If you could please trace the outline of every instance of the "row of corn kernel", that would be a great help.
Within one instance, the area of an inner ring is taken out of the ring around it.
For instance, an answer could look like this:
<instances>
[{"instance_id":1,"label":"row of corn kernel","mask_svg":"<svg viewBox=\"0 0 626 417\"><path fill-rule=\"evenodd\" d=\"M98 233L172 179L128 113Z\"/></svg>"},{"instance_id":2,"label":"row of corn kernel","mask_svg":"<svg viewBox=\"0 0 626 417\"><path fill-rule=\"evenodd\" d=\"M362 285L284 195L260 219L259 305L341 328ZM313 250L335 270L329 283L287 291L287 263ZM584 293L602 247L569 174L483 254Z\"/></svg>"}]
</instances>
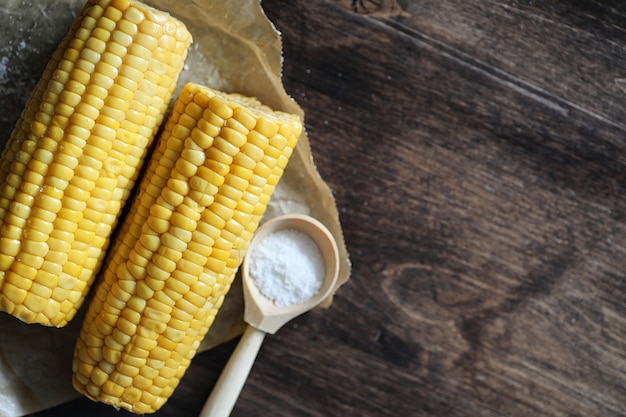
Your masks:
<instances>
[{"instance_id":1,"label":"row of corn kernel","mask_svg":"<svg viewBox=\"0 0 626 417\"><path fill-rule=\"evenodd\" d=\"M24 161L20 171L12 173L23 176L17 191L13 196L8 209L9 213L2 218L7 224L19 219L9 234L7 226L2 229L3 244L1 248L4 280L3 285L4 293L3 308L10 312L30 321L36 321L38 314L57 317L62 307L65 314L70 312L76 299L66 289L78 282L75 277L62 277L62 267L67 263L69 248L64 253L57 250L67 246L73 239L74 225L71 220L83 215L79 207L69 206L61 214L61 201L68 183L52 176L69 171L70 178L76 165L76 158L63 158L74 144L69 141L59 152L63 152L60 157L55 155L64 136L64 129L68 129L69 119L74 111L72 98L79 95L73 91L85 87L74 79L80 70L75 68L80 54L93 31L93 22L102 16L103 8L86 9L74 36L65 47L62 59L58 63L47 85L47 89L30 125L30 134L22 146L22 151L17 159ZM62 228L57 228L55 234L61 234L61 240L51 235L55 218ZM59 160L69 163L61 173ZM59 299L58 303L52 296L53 288L57 290L55 294ZM21 203L20 212L16 212L16 205ZM52 299L51 303L44 303L44 299ZM65 91L66 84L74 83Z\"/></svg>"},{"instance_id":2,"label":"row of corn kernel","mask_svg":"<svg viewBox=\"0 0 626 417\"><path fill-rule=\"evenodd\" d=\"M12 133L9 141L3 151L0 160L0 178L4 179L0 187L0 226L4 223L5 214L19 187L22 180L22 176L36 146L35 139L30 137L32 123L35 121L35 116L43 102L43 97L53 77L54 72L63 57L63 53L73 38L74 34L88 10L85 6L75 20L67 34L61 41L47 65L30 98L27 106L23 109Z\"/></svg>"}]
</instances>

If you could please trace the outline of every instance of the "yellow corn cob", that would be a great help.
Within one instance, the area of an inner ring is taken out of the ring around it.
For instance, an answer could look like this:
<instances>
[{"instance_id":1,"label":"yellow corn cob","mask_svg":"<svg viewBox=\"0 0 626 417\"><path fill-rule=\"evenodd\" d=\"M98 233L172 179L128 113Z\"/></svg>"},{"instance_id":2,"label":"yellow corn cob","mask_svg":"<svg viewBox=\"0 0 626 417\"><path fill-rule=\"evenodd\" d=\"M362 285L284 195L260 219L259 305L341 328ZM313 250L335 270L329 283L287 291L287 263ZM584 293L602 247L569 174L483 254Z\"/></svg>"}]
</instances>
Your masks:
<instances>
[{"instance_id":1,"label":"yellow corn cob","mask_svg":"<svg viewBox=\"0 0 626 417\"><path fill-rule=\"evenodd\" d=\"M191 41L191 36L182 23L166 14L132 0L91 0L86 4L52 58L12 133L0 164L0 308L27 322L60 327L73 318L100 266L112 229L137 177L145 156L170 102Z\"/></svg>"},{"instance_id":2,"label":"yellow corn cob","mask_svg":"<svg viewBox=\"0 0 626 417\"><path fill-rule=\"evenodd\" d=\"M281 176L302 129L299 117L270 110L253 99L221 93L193 84L186 84L176 102L125 222L108 258L103 277L89 306L74 353L73 370L73 386L89 398L138 413L153 413L165 403L175 388L216 316L274 189Z\"/></svg>"}]
</instances>

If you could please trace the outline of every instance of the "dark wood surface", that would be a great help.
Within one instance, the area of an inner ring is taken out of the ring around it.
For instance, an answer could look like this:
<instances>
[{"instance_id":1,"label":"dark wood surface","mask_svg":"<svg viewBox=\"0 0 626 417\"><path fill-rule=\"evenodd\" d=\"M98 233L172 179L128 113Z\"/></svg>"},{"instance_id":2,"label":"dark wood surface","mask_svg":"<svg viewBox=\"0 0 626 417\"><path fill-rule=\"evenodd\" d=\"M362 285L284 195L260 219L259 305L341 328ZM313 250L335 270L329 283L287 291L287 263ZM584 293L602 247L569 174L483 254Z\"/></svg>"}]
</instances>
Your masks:
<instances>
[{"instance_id":1,"label":"dark wood surface","mask_svg":"<svg viewBox=\"0 0 626 417\"><path fill-rule=\"evenodd\" d=\"M626 3L621 0L523 1L519 0L319 1L263 0L263 6L284 37L284 85L304 109L314 157L320 172L334 191L353 267L352 279L340 289L331 308L302 316L265 341L233 416L626 416L626 123ZM198 355L177 391L158 416L196 416L237 341ZM127 416L84 399L36 415Z\"/></svg>"}]
</instances>

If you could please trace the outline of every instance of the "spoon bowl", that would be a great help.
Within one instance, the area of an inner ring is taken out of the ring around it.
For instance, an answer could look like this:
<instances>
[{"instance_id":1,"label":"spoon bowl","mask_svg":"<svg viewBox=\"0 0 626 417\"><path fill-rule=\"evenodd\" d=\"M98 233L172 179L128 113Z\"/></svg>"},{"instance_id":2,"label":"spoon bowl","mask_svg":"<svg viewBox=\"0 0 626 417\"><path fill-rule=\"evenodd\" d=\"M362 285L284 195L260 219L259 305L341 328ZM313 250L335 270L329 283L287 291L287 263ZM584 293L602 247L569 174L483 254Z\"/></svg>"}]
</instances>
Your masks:
<instances>
[{"instance_id":1,"label":"spoon bowl","mask_svg":"<svg viewBox=\"0 0 626 417\"><path fill-rule=\"evenodd\" d=\"M339 270L339 256L337 244L333 236L321 222L309 216L292 214L273 218L259 228L249 246L247 253L251 254L254 250L268 235L283 230L295 230L303 233L310 237L319 249L325 266L324 278L319 292L303 303L279 306L262 294L254 282L254 278L250 275L250 256L245 257L242 266L242 279L244 299L244 321L250 325L266 333L273 334L288 321L314 308L329 296L335 285Z\"/></svg>"},{"instance_id":2,"label":"spoon bowl","mask_svg":"<svg viewBox=\"0 0 626 417\"><path fill-rule=\"evenodd\" d=\"M248 325L218 380L199 417L226 417L231 413L251 369L266 334L273 334L290 320L314 308L327 298L334 289L338 275L340 262L337 244L332 235L322 223L310 216L292 214L275 217L259 227L247 250L247 254L243 260L241 273L244 299L244 320ZM283 306L278 306L259 291L250 272L249 256L258 245L262 244L264 238L273 233L282 230L296 230L309 236L317 246L324 260L325 274L321 287L317 294L302 303Z\"/></svg>"}]
</instances>

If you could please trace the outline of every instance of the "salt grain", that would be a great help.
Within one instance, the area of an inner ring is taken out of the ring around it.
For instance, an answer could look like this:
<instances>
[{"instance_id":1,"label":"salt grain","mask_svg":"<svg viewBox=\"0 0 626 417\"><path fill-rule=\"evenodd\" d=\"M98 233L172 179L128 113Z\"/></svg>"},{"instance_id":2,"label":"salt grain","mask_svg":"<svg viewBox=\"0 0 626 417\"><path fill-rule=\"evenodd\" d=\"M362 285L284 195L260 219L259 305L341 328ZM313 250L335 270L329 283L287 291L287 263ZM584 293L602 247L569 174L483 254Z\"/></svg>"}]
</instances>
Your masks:
<instances>
[{"instance_id":1,"label":"salt grain","mask_svg":"<svg viewBox=\"0 0 626 417\"><path fill-rule=\"evenodd\" d=\"M302 303L308 300L318 293L322 285L325 271L324 261L319 249L312 239L304 233L296 230L287 229L268 234L250 254L250 274L260 292L278 306L283 306Z\"/></svg>"}]
</instances>

